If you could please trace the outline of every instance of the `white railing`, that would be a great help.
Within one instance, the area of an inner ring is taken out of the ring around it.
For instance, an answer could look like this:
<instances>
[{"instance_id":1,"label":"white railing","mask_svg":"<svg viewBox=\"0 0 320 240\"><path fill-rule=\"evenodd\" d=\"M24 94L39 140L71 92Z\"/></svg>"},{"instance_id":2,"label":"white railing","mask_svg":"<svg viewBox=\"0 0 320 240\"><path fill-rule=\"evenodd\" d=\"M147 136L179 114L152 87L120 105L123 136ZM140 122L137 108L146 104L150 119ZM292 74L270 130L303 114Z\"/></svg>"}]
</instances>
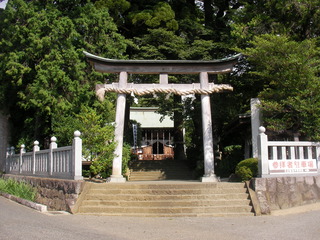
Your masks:
<instances>
[{"instance_id":1,"label":"white railing","mask_svg":"<svg viewBox=\"0 0 320 240\"><path fill-rule=\"evenodd\" d=\"M58 148L55 137L51 138L50 148L45 150L40 150L38 141L34 142L33 152L25 153L25 145L21 145L20 154L14 154L14 148L8 149L6 161L6 173L11 174L23 175L41 177L45 177L65 179L82 180L82 142L79 131L74 131L74 137L72 146L62 147Z\"/></svg>"},{"instance_id":2,"label":"white railing","mask_svg":"<svg viewBox=\"0 0 320 240\"><path fill-rule=\"evenodd\" d=\"M320 142L289 141L268 141L268 137L265 133L265 128L260 126L259 131L258 141L259 159L258 165L259 177L263 177L295 175L315 175L320 173L320 165L318 162L320 155Z\"/></svg>"}]
</instances>

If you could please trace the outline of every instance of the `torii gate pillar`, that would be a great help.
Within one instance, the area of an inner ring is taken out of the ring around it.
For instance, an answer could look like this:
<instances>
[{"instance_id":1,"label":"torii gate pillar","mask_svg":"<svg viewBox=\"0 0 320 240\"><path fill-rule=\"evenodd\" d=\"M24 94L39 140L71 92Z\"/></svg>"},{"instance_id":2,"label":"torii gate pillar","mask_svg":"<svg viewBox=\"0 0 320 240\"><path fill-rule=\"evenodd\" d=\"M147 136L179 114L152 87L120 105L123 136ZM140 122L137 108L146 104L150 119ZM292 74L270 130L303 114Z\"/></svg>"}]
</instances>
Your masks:
<instances>
[{"instance_id":1,"label":"torii gate pillar","mask_svg":"<svg viewBox=\"0 0 320 240\"><path fill-rule=\"evenodd\" d=\"M202 93L201 98L202 120L203 140L204 162L204 175L201 179L202 182L217 182L217 178L214 172L214 160L213 141L212 128L211 111L210 96L208 95L203 95ZM208 89L209 84L208 77L208 73L206 72L201 72L200 75L200 83L201 89Z\"/></svg>"},{"instance_id":2,"label":"torii gate pillar","mask_svg":"<svg viewBox=\"0 0 320 240\"><path fill-rule=\"evenodd\" d=\"M124 124L125 118L126 94L120 93L118 93L116 105L115 131L115 135L116 147L114 152L115 156L113 160L112 170L112 174L109 179L108 177L108 182L126 182L126 178L123 177L122 172L122 162L123 144ZM119 77L119 87L121 88L125 88L127 84L127 80L128 76L127 72L120 72Z\"/></svg>"}]
</instances>

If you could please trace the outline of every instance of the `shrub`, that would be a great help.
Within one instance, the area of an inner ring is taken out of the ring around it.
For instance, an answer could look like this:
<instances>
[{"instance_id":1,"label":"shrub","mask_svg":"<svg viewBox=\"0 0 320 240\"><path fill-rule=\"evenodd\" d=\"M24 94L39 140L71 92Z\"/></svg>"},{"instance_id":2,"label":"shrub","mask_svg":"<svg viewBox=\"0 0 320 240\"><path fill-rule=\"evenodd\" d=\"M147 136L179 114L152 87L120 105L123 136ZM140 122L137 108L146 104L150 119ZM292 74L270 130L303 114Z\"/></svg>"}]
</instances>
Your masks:
<instances>
[{"instance_id":1,"label":"shrub","mask_svg":"<svg viewBox=\"0 0 320 240\"><path fill-rule=\"evenodd\" d=\"M242 160L241 163L240 161L236 167L236 168L235 172L237 176L241 178L242 181L246 181L251 179L252 178L257 176L258 168L258 159L254 158L250 158L248 159Z\"/></svg>"}]
</instances>

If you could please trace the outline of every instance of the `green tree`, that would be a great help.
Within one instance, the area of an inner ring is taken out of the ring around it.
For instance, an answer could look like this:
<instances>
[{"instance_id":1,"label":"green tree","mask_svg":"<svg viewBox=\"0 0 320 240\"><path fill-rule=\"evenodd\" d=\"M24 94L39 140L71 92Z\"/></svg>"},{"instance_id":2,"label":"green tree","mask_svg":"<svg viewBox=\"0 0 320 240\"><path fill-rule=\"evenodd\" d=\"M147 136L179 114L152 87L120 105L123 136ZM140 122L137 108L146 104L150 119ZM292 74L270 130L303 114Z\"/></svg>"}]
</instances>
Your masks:
<instances>
[{"instance_id":1,"label":"green tree","mask_svg":"<svg viewBox=\"0 0 320 240\"><path fill-rule=\"evenodd\" d=\"M110 123L106 123L102 116L93 109L87 108L82 108L81 113L76 116L79 121L79 128L82 133L83 145L83 157L90 161L93 161L90 167L90 170L93 176L104 173L109 173L106 175L110 175L112 166L113 154L115 148L114 135L114 126Z\"/></svg>"},{"instance_id":2,"label":"green tree","mask_svg":"<svg viewBox=\"0 0 320 240\"><path fill-rule=\"evenodd\" d=\"M1 78L0 91L0 102L1 110L7 114L13 124L12 140L13 144L18 142L22 138L32 143L36 138L43 143L45 137L55 134L55 130L64 119L80 112L81 106L85 105L89 106L94 104L96 100L94 93L94 84L104 81L104 75L94 72L86 62L83 52L85 50L100 55L116 58L122 57L126 47L125 39L117 33L117 28L108 14L107 9L102 7L98 9L90 2L78 0L70 2L66 1L31 1L13 0L8 3L7 9L0 14L0 59L0 74Z\"/></svg>"},{"instance_id":3,"label":"green tree","mask_svg":"<svg viewBox=\"0 0 320 240\"><path fill-rule=\"evenodd\" d=\"M259 95L262 101L263 114L263 118L268 129L272 130L278 133L283 133L300 134L309 139L316 140L320 139L320 91L319 66L320 62L319 57L319 50L315 39L311 40L306 40L299 42L291 40L286 36L266 34L267 35L258 36L251 41L252 47L244 49L243 52L247 55L250 62L253 65L251 73L264 83L264 88Z\"/></svg>"},{"instance_id":4,"label":"green tree","mask_svg":"<svg viewBox=\"0 0 320 240\"><path fill-rule=\"evenodd\" d=\"M247 40L253 40L253 36L264 34L280 34L289 36L294 40L301 41L319 36L320 30L320 2L311 0L276 0L258 1L246 0L241 2L242 6L233 12L231 28L232 26L232 36L234 36L238 45L247 46Z\"/></svg>"}]
</instances>

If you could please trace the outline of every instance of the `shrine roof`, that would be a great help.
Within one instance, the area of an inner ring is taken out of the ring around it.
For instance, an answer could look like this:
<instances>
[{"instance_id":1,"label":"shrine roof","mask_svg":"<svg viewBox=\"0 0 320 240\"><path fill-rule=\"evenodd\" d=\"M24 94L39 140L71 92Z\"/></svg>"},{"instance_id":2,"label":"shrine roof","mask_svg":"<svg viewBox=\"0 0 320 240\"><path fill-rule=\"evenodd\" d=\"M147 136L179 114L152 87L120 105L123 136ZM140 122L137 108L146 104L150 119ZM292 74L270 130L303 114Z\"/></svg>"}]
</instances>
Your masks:
<instances>
[{"instance_id":1,"label":"shrine roof","mask_svg":"<svg viewBox=\"0 0 320 240\"><path fill-rule=\"evenodd\" d=\"M207 61L203 60L125 60L111 59L98 56L92 54L84 51L84 55L85 54L89 62L93 65L96 70L100 72L113 73L125 72L139 74L157 74L162 73L185 74L196 74L202 72L207 72L213 74L231 72L234 66L237 62L241 54L237 54L233 56L226 58L214 60Z\"/></svg>"},{"instance_id":2,"label":"shrine roof","mask_svg":"<svg viewBox=\"0 0 320 240\"><path fill-rule=\"evenodd\" d=\"M163 116L161 114L157 112L158 108L159 107L130 107L130 119L136 121L141 124L140 128L173 128L174 126L173 120L172 120L168 117L163 118L160 122L161 117Z\"/></svg>"}]
</instances>

